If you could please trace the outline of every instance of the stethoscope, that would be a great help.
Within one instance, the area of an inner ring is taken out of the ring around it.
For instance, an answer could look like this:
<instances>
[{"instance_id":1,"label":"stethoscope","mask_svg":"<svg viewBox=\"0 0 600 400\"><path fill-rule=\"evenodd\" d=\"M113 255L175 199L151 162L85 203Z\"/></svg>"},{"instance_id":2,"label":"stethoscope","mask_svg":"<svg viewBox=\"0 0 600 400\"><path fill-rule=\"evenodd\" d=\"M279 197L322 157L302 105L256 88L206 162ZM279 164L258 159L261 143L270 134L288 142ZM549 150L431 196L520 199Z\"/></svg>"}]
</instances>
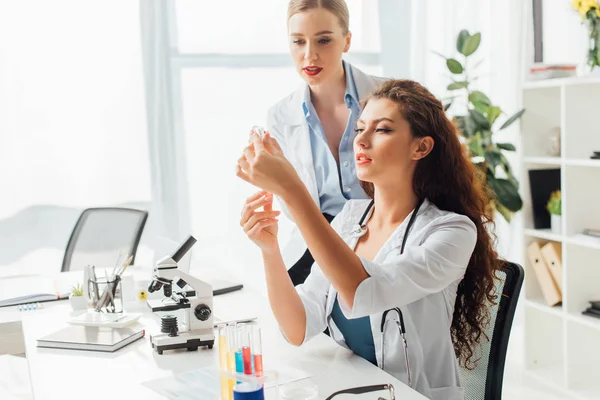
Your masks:
<instances>
[{"instance_id":1,"label":"stethoscope","mask_svg":"<svg viewBox=\"0 0 600 400\"><path fill-rule=\"evenodd\" d=\"M407 371L408 386L412 388L412 383L410 367L408 355L408 349L406 337L406 331L402 313L399 307L394 307L383 312L380 330L381 328L382 370L385 366L385 330L387 322L390 322L386 318L389 312L392 311L396 312L398 316L398 320L393 320L397 325L402 342L404 352L406 369ZM372 199L360 220L360 221L351 232L352 237L360 238L362 236L367 233L367 227L365 221L375 203ZM419 210L424 201L420 199L412 214L405 231L402 242L400 253L403 254L409 231L414 224L414 223Z\"/></svg>"}]
</instances>

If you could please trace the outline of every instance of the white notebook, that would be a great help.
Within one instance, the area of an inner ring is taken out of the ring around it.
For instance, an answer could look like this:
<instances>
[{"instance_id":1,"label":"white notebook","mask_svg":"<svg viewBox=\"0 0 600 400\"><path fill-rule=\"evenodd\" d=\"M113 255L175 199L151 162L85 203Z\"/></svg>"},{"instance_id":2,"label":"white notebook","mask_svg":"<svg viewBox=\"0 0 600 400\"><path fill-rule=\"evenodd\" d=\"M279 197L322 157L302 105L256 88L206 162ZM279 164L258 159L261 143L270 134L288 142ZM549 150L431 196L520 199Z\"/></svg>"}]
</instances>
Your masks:
<instances>
[{"instance_id":1,"label":"white notebook","mask_svg":"<svg viewBox=\"0 0 600 400\"><path fill-rule=\"evenodd\" d=\"M26 277L12 277L0 279L0 307L9 306L28 303L50 301L68 298L70 293L70 286L76 282L63 282L53 278L44 276L30 276Z\"/></svg>"},{"instance_id":2,"label":"white notebook","mask_svg":"<svg viewBox=\"0 0 600 400\"><path fill-rule=\"evenodd\" d=\"M145 331L141 325L139 325L129 328L112 328L104 327L72 325L64 328L58 331L38 339L38 347L65 349L88 350L94 351L113 352L137 340L145 335Z\"/></svg>"},{"instance_id":3,"label":"white notebook","mask_svg":"<svg viewBox=\"0 0 600 400\"><path fill-rule=\"evenodd\" d=\"M141 317L141 313L130 313L116 314L97 312L89 310L87 312L70 318L67 322L73 325L92 326L100 326L114 328L120 328L125 327L134 323Z\"/></svg>"}]
</instances>

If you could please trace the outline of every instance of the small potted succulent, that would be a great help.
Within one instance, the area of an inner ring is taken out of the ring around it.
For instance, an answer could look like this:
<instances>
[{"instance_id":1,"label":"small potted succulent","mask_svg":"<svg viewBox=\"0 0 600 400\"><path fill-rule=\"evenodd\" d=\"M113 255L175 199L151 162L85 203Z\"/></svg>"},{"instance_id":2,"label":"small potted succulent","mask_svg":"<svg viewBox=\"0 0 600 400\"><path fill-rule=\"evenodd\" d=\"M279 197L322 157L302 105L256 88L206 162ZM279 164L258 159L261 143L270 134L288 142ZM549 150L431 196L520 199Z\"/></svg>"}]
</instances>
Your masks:
<instances>
[{"instance_id":1,"label":"small potted succulent","mask_svg":"<svg viewBox=\"0 0 600 400\"><path fill-rule=\"evenodd\" d=\"M71 306L73 311L77 311L86 310L88 305L86 297L84 295L84 291L80 283L75 284L77 285L71 287L71 293L69 298Z\"/></svg>"},{"instance_id":2,"label":"small potted succulent","mask_svg":"<svg viewBox=\"0 0 600 400\"><path fill-rule=\"evenodd\" d=\"M555 233L560 234L562 230L561 227L562 222L561 219L561 212L562 208L561 201L561 190L557 190L552 192L549 200L547 204L547 209L550 214L551 218L551 231Z\"/></svg>"}]
</instances>

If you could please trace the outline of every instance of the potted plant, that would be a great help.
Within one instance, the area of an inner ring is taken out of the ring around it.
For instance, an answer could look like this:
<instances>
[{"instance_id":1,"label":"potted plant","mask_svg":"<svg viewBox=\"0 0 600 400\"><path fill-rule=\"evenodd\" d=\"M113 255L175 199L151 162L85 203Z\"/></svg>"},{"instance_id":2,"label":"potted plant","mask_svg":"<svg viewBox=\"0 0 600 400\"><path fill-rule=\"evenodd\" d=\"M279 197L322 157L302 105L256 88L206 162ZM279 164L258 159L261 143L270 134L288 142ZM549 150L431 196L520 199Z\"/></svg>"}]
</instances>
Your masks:
<instances>
[{"instance_id":1,"label":"potted plant","mask_svg":"<svg viewBox=\"0 0 600 400\"><path fill-rule=\"evenodd\" d=\"M562 230L561 227L562 222L561 219L561 211L562 207L561 202L561 190L557 190L552 192L549 200L547 204L547 209L550 214L551 218L551 231L555 233L560 234Z\"/></svg>"},{"instance_id":2,"label":"potted plant","mask_svg":"<svg viewBox=\"0 0 600 400\"><path fill-rule=\"evenodd\" d=\"M464 29L458 35L456 46L459 55L454 58L449 58L438 54L446 60L446 65L452 76L452 82L446 88L454 93L452 97L445 99L444 108L453 115L452 119L462 135L472 161L478 169L480 174L491 194L490 211L498 211L509 223L513 214L522 208L523 203L519 193L519 184L506 157L504 152L517 150L513 144L494 141L494 133L505 129L520 118L526 110L521 110L506 118L500 127L496 129L497 123L504 113L500 107L494 104L486 94L474 88L477 78L472 71L480 62L473 65L470 58L479 47L481 40L481 33L476 33L472 35ZM454 103L460 105L449 110Z\"/></svg>"},{"instance_id":3,"label":"potted plant","mask_svg":"<svg viewBox=\"0 0 600 400\"><path fill-rule=\"evenodd\" d=\"M86 297L84 296L84 292L82 287L80 283L75 284L77 285L71 287L71 293L69 298L72 309L74 311L86 310L88 305Z\"/></svg>"}]
</instances>

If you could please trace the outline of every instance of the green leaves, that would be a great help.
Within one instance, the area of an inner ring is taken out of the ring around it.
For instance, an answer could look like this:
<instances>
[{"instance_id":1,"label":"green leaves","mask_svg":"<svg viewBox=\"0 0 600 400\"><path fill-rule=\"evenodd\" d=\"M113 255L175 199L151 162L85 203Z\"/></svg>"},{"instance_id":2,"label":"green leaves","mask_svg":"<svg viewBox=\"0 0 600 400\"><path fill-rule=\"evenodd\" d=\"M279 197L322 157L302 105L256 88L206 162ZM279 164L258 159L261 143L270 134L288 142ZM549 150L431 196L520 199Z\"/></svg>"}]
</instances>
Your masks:
<instances>
[{"instance_id":1,"label":"green leaves","mask_svg":"<svg viewBox=\"0 0 600 400\"><path fill-rule=\"evenodd\" d=\"M496 106L489 106L487 112L487 118L491 126L495 121L499 116L500 116L502 112L500 108Z\"/></svg>"},{"instance_id":2,"label":"green leaves","mask_svg":"<svg viewBox=\"0 0 600 400\"><path fill-rule=\"evenodd\" d=\"M500 130L502 130L508 127L514 122L522 116L525 111L525 109L522 109L509 118L507 120L500 128Z\"/></svg>"},{"instance_id":3,"label":"green leaves","mask_svg":"<svg viewBox=\"0 0 600 400\"><path fill-rule=\"evenodd\" d=\"M469 136L473 136L478 131L478 127L474 119L469 116L465 118L465 126L467 133L468 131ZM478 140L481 141L481 139Z\"/></svg>"},{"instance_id":4,"label":"green leaves","mask_svg":"<svg viewBox=\"0 0 600 400\"><path fill-rule=\"evenodd\" d=\"M497 200L508 210L514 212L518 211L522 208L523 202L518 192L518 188L514 185L514 183L506 179L500 179L488 174L487 179L488 177L487 183L496 196Z\"/></svg>"},{"instance_id":5,"label":"green leaves","mask_svg":"<svg viewBox=\"0 0 600 400\"><path fill-rule=\"evenodd\" d=\"M483 157L484 155L484 149L482 145L481 136L482 135L478 132L472 136L471 140L469 140L468 145L471 155L472 156L479 157Z\"/></svg>"},{"instance_id":6,"label":"green leaves","mask_svg":"<svg viewBox=\"0 0 600 400\"><path fill-rule=\"evenodd\" d=\"M480 44L481 40L481 35L480 33L476 33L476 34L466 37L463 44L462 48L460 51L460 53L467 57L474 53L478 48Z\"/></svg>"},{"instance_id":7,"label":"green leaves","mask_svg":"<svg viewBox=\"0 0 600 400\"><path fill-rule=\"evenodd\" d=\"M484 157L488 166L490 173L495 174L496 170L496 168L502 161L502 156L500 153L492 151L487 151L489 152L485 152Z\"/></svg>"},{"instance_id":8,"label":"green leaves","mask_svg":"<svg viewBox=\"0 0 600 400\"><path fill-rule=\"evenodd\" d=\"M512 216L513 213L496 200L493 201L493 202L496 209L505 219L506 221L510 223Z\"/></svg>"},{"instance_id":9,"label":"green leaves","mask_svg":"<svg viewBox=\"0 0 600 400\"><path fill-rule=\"evenodd\" d=\"M468 31L466 30L462 30L458 35L457 39L457 43L456 47L457 51L463 54L462 51L464 44L466 40L470 35Z\"/></svg>"},{"instance_id":10,"label":"green leaves","mask_svg":"<svg viewBox=\"0 0 600 400\"><path fill-rule=\"evenodd\" d=\"M469 98L468 98L470 102L477 102L481 103L486 106L490 106L491 102L489 98L483 93L479 91L474 91L470 93Z\"/></svg>"},{"instance_id":11,"label":"green leaves","mask_svg":"<svg viewBox=\"0 0 600 400\"><path fill-rule=\"evenodd\" d=\"M491 127L488 120L487 119L480 111L476 110L469 110L469 117L472 118L476 125L480 130L489 130Z\"/></svg>"},{"instance_id":12,"label":"green leaves","mask_svg":"<svg viewBox=\"0 0 600 400\"><path fill-rule=\"evenodd\" d=\"M481 33L476 33L471 36L467 30L462 30L459 34L457 38L457 45L456 47L459 52L465 56L469 56L475 52L479 46L481 41Z\"/></svg>"},{"instance_id":13,"label":"green leaves","mask_svg":"<svg viewBox=\"0 0 600 400\"><path fill-rule=\"evenodd\" d=\"M463 66L460 62L453 58L450 58L446 60L446 64L450 72L454 74L462 74L464 70Z\"/></svg>"},{"instance_id":14,"label":"green leaves","mask_svg":"<svg viewBox=\"0 0 600 400\"><path fill-rule=\"evenodd\" d=\"M476 84L477 79L472 71L481 64L482 58L477 62L470 62L469 57L477 51L481 43L481 33L470 34L467 30L462 30L458 35L456 43L456 50L463 56L449 57L436 53L444 58L447 68L453 76L447 90L456 92L451 94L457 99L445 99L443 104L446 112L454 102L453 110L463 115L454 115L452 119L454 124L466 140L466 144L471 160L477 166L478 177L484 181L492 195L489 206L495 208L509 223L513 213L520 210L523 206L523 202L519 194L519 184L505 155L504 151L517 151L513 143L494 143L493 135L498 129L493 127L498 118L503 114L502 109L493 103L486 94L478 90L471 90ZM520 110L505 121L499 129L505 129L523 116L524 110ZM461 111L460 106L465 107Z\"/></svg>"},{"instance_id":15,"label":"green leaves","mask_svg":"<svg viewBox=\"0 0 600 400\"><path fill-rule=\"evenodd\" d=\"M512 151L516 151L516 149L514 145L510 143L496 143L496 146L501 149L503 150Z\"/></svg>"},{"instance_id":16,"label":"green leaves","mask_svg":"<svg viewBox=\"0 0 600 400\"><path fill-rule=\"evenodd\" d=\"M447 89L450 90L455 90L460 89L467 88L469 83L466 81L462 81L458 82L454 82L448 85Z\"/></svg>"}]
</instances>

